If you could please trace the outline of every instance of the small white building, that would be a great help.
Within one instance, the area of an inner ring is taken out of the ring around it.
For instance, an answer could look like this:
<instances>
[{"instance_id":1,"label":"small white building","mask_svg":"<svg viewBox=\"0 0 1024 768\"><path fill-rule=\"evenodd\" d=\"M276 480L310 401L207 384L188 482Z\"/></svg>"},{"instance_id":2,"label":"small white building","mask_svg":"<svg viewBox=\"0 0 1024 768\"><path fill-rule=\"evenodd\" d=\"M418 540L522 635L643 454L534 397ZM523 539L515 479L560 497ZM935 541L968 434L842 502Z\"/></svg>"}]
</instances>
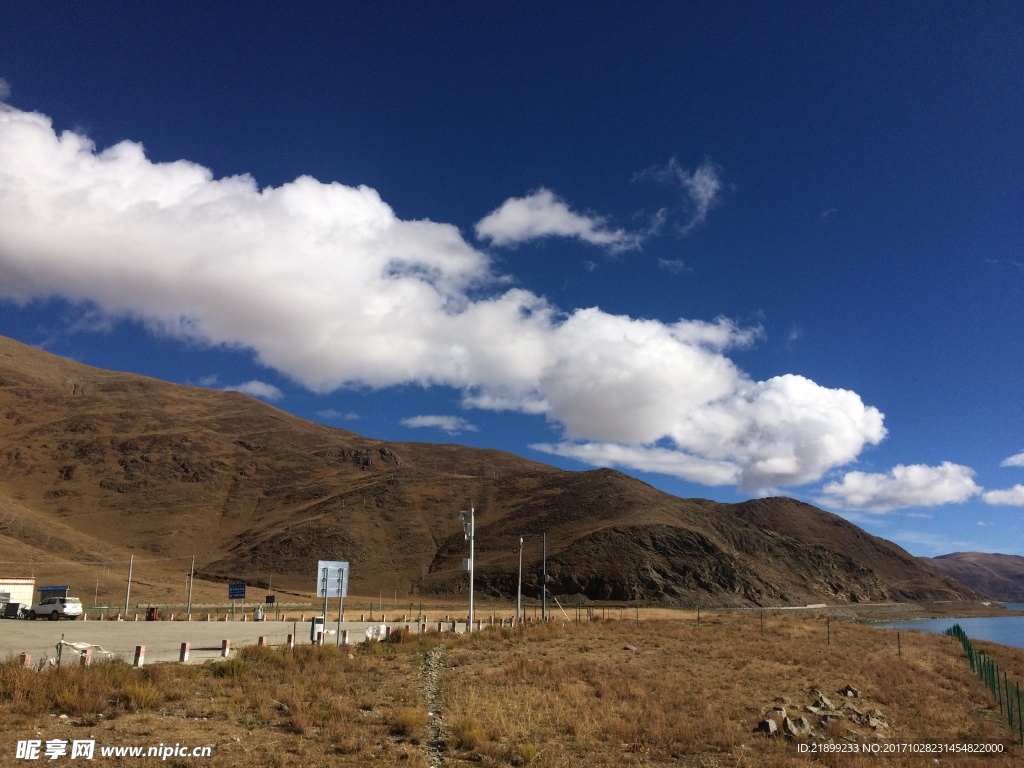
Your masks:
<instances>
[{"instance_id":1,"label":"small white building","mask_svg":"<svg viewBox=\"0 0 1024 768\"><path fill-rule=\"evenodd\" d=\"M30 607L33 603L35 588L35 578L18 578L0 577L0 607L8 603L17 603Z\"/></svg>"}]
</instances>

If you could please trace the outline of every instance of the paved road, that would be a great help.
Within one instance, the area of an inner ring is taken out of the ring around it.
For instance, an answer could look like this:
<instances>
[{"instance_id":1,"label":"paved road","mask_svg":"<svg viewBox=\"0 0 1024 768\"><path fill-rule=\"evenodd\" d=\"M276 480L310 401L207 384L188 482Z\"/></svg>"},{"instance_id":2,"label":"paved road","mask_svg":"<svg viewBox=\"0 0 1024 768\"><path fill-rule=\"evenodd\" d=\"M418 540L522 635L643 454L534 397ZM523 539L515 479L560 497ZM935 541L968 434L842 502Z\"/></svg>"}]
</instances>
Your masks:
<instances>
[{"instance_id":1,"label":"paved road","mask_svg":"<svg viewBox=\"0 0 1024 768\"><path fill-rule=\"evenodd\" d=\"M63 639L70 643L87 643L131 661L137 645L145 645L145 662L178 661L181 643L190 643L190 662L195 663L221 657L221 644L224 639L230 640L232 648L257 643L259 636L266 636L269 645L284 645L288 634L295 632L297 644L310 644L310 623L299 624L290 622L211 622L81 621L15 620L0 620L0 658L25 652L31 653L34 665L39 659L56 657L56 645ZM364 642L368 627L380 627L380 623L358 622L344 622L341 629L349 631L349 643ZM328 622L327 644L336 644L336 622ZM417 626L396 622L387 622L390 627L410 627L417 632ZM94 649L94 658L103 658L102 654ZM459 626L459 631L464 631L464 624ZM437 623L430 626L436 631Z\"/></svg>"}]
</instances>

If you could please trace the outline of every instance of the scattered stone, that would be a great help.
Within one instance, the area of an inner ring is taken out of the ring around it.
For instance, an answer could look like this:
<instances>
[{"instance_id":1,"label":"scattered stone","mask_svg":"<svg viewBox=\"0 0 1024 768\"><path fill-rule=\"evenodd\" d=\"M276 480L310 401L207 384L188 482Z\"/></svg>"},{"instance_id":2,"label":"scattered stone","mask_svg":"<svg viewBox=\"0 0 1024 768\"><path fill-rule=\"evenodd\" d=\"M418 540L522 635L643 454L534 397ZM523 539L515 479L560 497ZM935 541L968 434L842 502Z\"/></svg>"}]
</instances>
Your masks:
<instances>
[{"instance_id":1,"label":"scattered stone","mask_svg":"<svg viewBox=\"0 0 1024 768\"><path fill-rule=\"evenodd\" d=\"M872 728L876 730L881 729L888 728L888 724L883 720L873 717L869 716L867 720L867 725Z\"/></svg>"},{"instance_id":2,"label":"scattered stone","mask_svg":"<svg viewBox=\"0 0 1024 768\"><path fill-rule=\"evenodd\" d=\"M860 690L859 690L848 684L848 685L838 691L840 695L851 698L859 698L861 694Z\"/></svg>"},{"instance_id":3,"label":"scattered stone","mask_svg":"<svg viewBox=\"0 0 1024 768\"><path fill-rule=\"evenodd\" d=\"M631 644L627 644L624 648L624 650L631 651L637 651L636 646L635 646Z\"/></svg>"},{"instance_id":4,"label":"scattered stone","mask_svg":"<svg viewBox=\"0 0 1024 768\"><path fill-rule=\"evenodd\" d=\"M866 714L870 717L881 719L885 719L884 714L880 710L876 709L870 709Z\"/></svg>"},{"instance_id":5,"label":"scattered stone","mask_svg":"<svg viewBox=\"0 0 1024 768\"><path fill-rule=\"evenodd\" d=\"M817 707L812 705L804 706L804 711L805 711L813 715L822 715L822 710Z\"/></svg>"},{"instance_id":6,"label":"scattered stone","mask_svg":"<svg viewBox=\"0 0 1024 768\"><path fill-rule=\"evenodd\" d=\"M835 707L829 699L822 694L821 693L812 705L818 708L824 710L834 711Z\"/></svg>"},{"instance_id":7,"label":"scattered stone","mask_svg":"<svg viewBox=\"0 0 1024 768\"><path fill-rule=\"evenodd\" d=\"M788 714L784 706L775 706L772 710L773 716L780 719L788 717Z\"/></svg>"},{"instance_id":8,"label":"scattered stone","mask_svg":"<svg viewBox=\"0 0 1024 768\"><path fill-rule=\"evenodd\" d=\"M783 719L783 732L788 736L801 738L807 736L811 733L811 727L808 721L804 717L800 717L795 721L787 717Z\"/></svg>"},{"instance_id":9,"label":"scattered stone","mask_svg":"<svg viewBox=\"0 0 1024 768\"><path fill-rule=\"evenodd\" d=\"M61 714L58 719L64 721L66 721L70 719L68 715L66 714Z\"/></svg>"},{"instance_id":10,"label":"scattered stone","mask_svg":"<svg viewBox=\"0 0 1024 768\"><path fill-rule=\"evenodd\" d=\"M845 711L850 712L857 716L861 716L865 714L856 707L851 704L846 703L843 708Z\"/></svg>"},{"instance_id":11,"label":"scattered stone","mask_svg":"<svg viewBox=\"0 0 1024 768\"><path fill-rule=\"evenodd\" d=\"M775 721L769 718L759 721L753 732L758 732L765 733L769 735L775 735L778 731L778 727Z\"/></svg>"},{"instance_id":12,"label":"scattered stone","mask_svg":"<svg viewBox=\"0 0 1024 768\"><path fill-rule=\"evenodd\" d=\"M786 696L779 696L774 699L774 703L775 702L784 706L788 706L792 704L792 700Z\"/></svg>"}]
</instances>

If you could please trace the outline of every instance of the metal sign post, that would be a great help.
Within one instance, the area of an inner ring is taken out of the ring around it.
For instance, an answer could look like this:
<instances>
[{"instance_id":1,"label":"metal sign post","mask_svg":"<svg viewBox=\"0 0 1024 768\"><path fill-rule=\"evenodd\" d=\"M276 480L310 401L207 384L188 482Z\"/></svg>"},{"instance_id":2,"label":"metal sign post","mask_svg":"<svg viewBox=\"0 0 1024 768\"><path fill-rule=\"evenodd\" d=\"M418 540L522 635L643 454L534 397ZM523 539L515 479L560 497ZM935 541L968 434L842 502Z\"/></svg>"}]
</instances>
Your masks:
<instances>
[{"instance_id":1,"label":"metal sign post","mask_svg":"<svg viewBox=\"0 0 1024 768\"><path fill-rule=\"evenodd\" d=\"M239 599L245 601L246 591L246 584L243 582L238 582L229 584L228 597L232 602L232 620L235 621L235 601ZM243 613L244 611L244 601L243 603Z\"/></svg>"},{"instance_id":2,"label":"metal sign post","mask_svg":"<svg viewBox=\"0 0 1024 768\"><path fill-rule=\"evenodd\" d=\"M326 628L328 608L328 597L339 597L338 633L337 641L340 645L341 631L341 619L343 608L343 597L347 596L348 588L349 565L348 561L318 561L318 580L317 597L322 596L324 600L323 613L323 620Z\"/></svg>"}]
</instances>

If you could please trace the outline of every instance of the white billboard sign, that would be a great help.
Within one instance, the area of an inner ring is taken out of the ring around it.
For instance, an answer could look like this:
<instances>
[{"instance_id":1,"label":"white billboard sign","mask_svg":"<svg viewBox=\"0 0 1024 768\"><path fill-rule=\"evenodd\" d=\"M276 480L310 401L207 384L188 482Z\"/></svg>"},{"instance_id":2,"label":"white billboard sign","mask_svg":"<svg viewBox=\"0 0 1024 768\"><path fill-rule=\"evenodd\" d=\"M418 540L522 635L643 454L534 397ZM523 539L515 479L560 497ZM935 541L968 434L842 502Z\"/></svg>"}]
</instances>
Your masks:
<instances>
[{"instance_id":1,"label":"white billboard sign","mask_svg":"<svg viewBox=\"0 0 1024 768\"><path fill-rule=\"evenodd\" d=\"M348 597L349 562L345 561L318 561L317 574L317 597Z\"/></svg>"}]
</instances>

